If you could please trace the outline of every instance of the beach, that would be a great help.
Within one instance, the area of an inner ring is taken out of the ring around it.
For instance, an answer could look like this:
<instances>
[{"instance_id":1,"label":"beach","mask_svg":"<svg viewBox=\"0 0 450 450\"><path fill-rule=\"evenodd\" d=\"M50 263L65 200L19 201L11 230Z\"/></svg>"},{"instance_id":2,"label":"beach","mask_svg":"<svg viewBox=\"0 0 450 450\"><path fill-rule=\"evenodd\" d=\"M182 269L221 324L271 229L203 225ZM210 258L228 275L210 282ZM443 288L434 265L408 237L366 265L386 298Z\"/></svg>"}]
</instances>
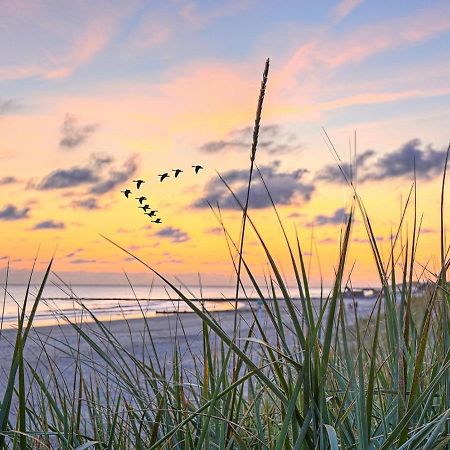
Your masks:
<instances>
[{"instance_id":1,"label":"beach","mask_svg":"<svg viewBox=\"0 0 450 450\"><path fill-rule=\"evenodd\" d=\"M202 352L202 320L194 313L173 314L162 314L146 319L135 319L105 321L101 323L121 345L124 355L128 352L133 355L144 360L152 355L156 351L160 360L168 360L167 367L169 371L175 342L179 343L179 349L188 370L193 367L193 358L201 358ZM98 356L92 354L92 347L85 339L81 338L74 326L60 320L59 325L43 326L32 329L25 347L24 356L28 364L44 376L49 373L50 368L56 368L67 382L73 379L76 359L71 352L79 351L80 359L83 363L85 372L93 362L97 365L102 363ZM3 391L10 365L16 332L12 328L3 331L0 343L0 368L1 382L0 389ZM81 330L107 353L108 346L99 326L92 322L87 322L80 325ZM235 317L234 311L212 313L228 335L232 337ZM241 334L248 330L248 325L253 319L252 312L248 309L238 311ZM266 330L270 336L272 327L267 326Z\"/></svg>"},{"instance_id":2,"label":"beach","mask_svg":"<svg viewBox=\"0 0 450 450\"><path fill-rule=\"evenodd\" d=\"M126 313L121 320L117 314L99 320L100 325L94 322L87 312L74 318L64 319L59 315L53 316L53 325L42 325L43 322L36 322L40 325L32 328L25 347L24 356L27 363L45 377L51 368L57 367L61 376L67 381L72 380L78 355L85 372L94 364L98 366L103 364L99 356L93 354L90 339L109 355L109 345L106 334L119 343L125 358L132 365L130 355L146 360L157 354L159 361L168 361L166 369L170 372L175 342L179 347L179 351L183 358L184 368L189 371L194 367L195 359L202 364L203 347L202 320L186 306L178 313L153 313L144 319ZM236 311L241 340L245 336L254 320L252 309L262 324L267 338L276 346L276 331L266 311L258 301L254 300L248 302L240 302L240 308ZM10 364L16 332L14 329L4 329L0 342L0 372L2 380L0 390L4 389ZM222 302L228 306L226 310L215 309L218 304L205 302L206 306L228 336L232 338L235 320L235 313L230 302ZM366 299L358 311L358 315L368 318L375 299ZM284 301L277 301L285 326L290 327L292 322L290 318ZM354 314L349 301L346 301L348 324L354 323ZM299 319L301 306L298 298L294 303ZM215 334L211 332L211 342L217 343ZM166 310L174 304L167 302ZM259 334L256 330L253 338ZM272 310L274 305L269 300ZM287 339L292 342L292 335ZM83 332L77 331L76 326Z\"/></svg>"}]
</instances>

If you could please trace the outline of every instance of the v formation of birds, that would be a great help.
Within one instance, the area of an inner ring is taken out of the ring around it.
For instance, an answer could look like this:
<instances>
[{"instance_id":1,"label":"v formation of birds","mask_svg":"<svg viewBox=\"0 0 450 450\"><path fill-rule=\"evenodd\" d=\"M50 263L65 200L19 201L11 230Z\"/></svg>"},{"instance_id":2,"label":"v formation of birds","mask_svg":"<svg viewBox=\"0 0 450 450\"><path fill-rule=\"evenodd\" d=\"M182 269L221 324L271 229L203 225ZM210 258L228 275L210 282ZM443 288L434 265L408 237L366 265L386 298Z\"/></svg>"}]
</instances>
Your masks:
<instances>
[{"instance_id":1,"label":"v formation of birds","mask_svg":"<svg viewBox=\"0 0 450 450\"><path fill-rule=\"evenodd\" d=\"M150 218L152 223L161 224L162 222L162 218L156 216L158 209L152 209L149 204L146 203L147 199L143 194L139 196L134 198L138 201L138 209L142 209L144 214ZM141 186L145 183L146 180L138 179L132 181L136 186L136 190L140 190ZM133 193L131 189L127 188L121 191L128 200ZM174 172L174 178L178 178L184 171L178 168L176 169L172 169L172 172ZM162 183L165 179L170 177L169 173L167 172L157 175ZM193 165L192 167L196 175L197 174L204 168L200 165ZM136 194L139 195L139 193Z\"/></svg>"}]
</instances>

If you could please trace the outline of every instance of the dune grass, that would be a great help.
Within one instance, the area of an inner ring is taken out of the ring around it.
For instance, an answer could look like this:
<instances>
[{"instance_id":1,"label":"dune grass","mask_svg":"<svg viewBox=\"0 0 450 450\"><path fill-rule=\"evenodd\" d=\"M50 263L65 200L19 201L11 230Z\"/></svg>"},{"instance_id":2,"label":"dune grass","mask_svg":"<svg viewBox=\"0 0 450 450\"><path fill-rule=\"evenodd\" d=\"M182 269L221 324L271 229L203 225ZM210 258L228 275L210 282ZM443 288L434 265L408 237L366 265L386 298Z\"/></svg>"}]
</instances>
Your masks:
<instances>
[{"instance_id":1,"label":"dune grass","mask_svg":"<svg viewBox=\"0 0 450 450\"><path fill-rule=\"evenodd\" d=\"M34 317L51 269L51 261L36 297L29 306L29 288L23 303L13 344L13 357L0 408L0 448L17 449L223 449L267 449L286 450L321 449L445 449L450 445L450 344L449 295L446 274L450 261L444 242L444 205L445 174L443 178L441 205L441 268L439 273L423 272L430 286L422 297L420 314L414 311L413 287L420 222L415 220L406 243L399 243L407 208L415 207L415 188L411 191L387 261L382 259L369 216L351 179L347 179L354 201L342 232L339 256L332 291L321 298L319 308L311 297L309 279L300 237L290 241L274 203L273 208L290 257L292 276L296 281L296 293L289 289L284 276L248 209L262 103L260 94L249 176L247 199L235 199L242 209L242 225L240 239L233 239L221 219L220 208L211 207L223 229L233 262L237 280L236 296L249 282L260 297L264 319L250 302L247 321L243 323L237 310L232 333L222 325L219 318L194 302L188 292L141 259L110 239L105 238L137 260L189 306L202 323L201 355L191 348L179 319L179 339L174 339L170 361L157 353L150 321L145 320L141 342L126 345L84 305L84 312L95 324L87 329L82 322L67 318L68 326L78 334L77 346L62 338L56 343L31 332ZM346 278L346 266L355 214L364 222L382 290L369 318L361 319L355 314L354 326L348 326L348 310L344 309L343 292L352 282ZM265 286L258 282L256 274L245 258L244 239L246 226L252 228L265 255L270 272ZM48 350L57 344L76 369L70 379L63 374ZM48 371L28 363L25 354L30 336L39 349ZM80 351L81 341L90 349L86 354ZM187 343L187 350L182 349L181 340ZM264 73L267 80L268 62Z\"/></svg>"}]
</instances>

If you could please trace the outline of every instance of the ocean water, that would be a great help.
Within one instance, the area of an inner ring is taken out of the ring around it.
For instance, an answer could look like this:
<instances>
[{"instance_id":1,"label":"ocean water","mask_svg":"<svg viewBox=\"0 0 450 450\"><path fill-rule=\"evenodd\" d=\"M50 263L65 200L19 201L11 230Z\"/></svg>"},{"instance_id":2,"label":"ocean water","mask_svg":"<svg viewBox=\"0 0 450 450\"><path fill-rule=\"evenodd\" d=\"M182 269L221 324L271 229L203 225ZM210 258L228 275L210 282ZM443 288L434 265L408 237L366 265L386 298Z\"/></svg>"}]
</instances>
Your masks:
<instances>
[{"instance_id":1,"label":"ocean water","mask_svg":"<svg viewBox=\"0 0 450 450\"><path fill-rule=\"evenodd\" d=\"M148 317L156 317L160 314L168 314L177 312L184 313L190 312L190 308L168 287L156 285L150 286L137 285L132 287L120 285L86 285L60 286L49 284L45 287L34 321L34 326L52 325L70 320L78 320L91 321L89 310L99 319L104 321ZM185 286L180 289L188 298L195 300L198 306L202 306L211 311L221 311L234 309L235 286ZM3 317L2 328L16 327L18 314L22 309L26 291L26 285L9 285L6 289L2 285L0 300L0 317ZM375 296L368 296L362 299L358 299L358 315L368 315L372 311L375 300ZM38 291L39 285L31 285L27 309L28 313ZM246 297L253 302L258 303L256 291L251 287L246 287ZM321 290L313 287L310 292L315 304L320 305ZM243 300L238 302L238 308L245 308L249 305L241 288L239 297ZM343 300L349 310L353 308L353 300L350 298ZM298 292L295 288L291 288L290 293L293 299L298 298ZM323 289L322 298L326 298L331 289ZM267 292L267 298L271 297Z\"/></svg>"}]
</instances>

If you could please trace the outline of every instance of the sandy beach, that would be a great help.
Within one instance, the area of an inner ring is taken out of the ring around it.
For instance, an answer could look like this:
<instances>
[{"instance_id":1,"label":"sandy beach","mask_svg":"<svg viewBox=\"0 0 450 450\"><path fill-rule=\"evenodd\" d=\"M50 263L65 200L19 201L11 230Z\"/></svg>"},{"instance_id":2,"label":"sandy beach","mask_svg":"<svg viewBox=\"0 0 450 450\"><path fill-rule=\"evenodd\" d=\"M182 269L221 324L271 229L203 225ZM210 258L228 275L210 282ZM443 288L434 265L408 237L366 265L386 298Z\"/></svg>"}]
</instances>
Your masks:
<instances>
[{"instance_id":1,"label":"sandy beach","mask_svg":"<svg viewBox=\"0 0 450 450\"><path fill-rule=\"evenodd\" d=\"M170 361L175 343L177 341L186 369L193 368L194 358L202 359L202 321L194 312L184 312L182 313L157 314L147 318L131 318L101 321L102 325L121 346L124 354L128 353L144 360L151 357L156 353L161 361ZM26 362L45 376L51 366L58 368L65 379L73 378L75 356L78 352L88 371L91 363L102 364L98 355L93 355L91 346L86 339L92 339L103 351L108 352L110 345L97 324L87 320L79 325L87 337L82 338L73 325L60 318L57 325L40 326L32 329L24 351ZM1 376L0 389L3 389L6 378L6 373L9 369L16 332L12 329L5 329L0 340L0 372ZM234 310L212 312L213 317L219 322L228 336L232 337L235 318ZM252 307L260 320L264 325L264 331L269 339L276 344L276 333L266 311L257 304L252 302ZM244 337L254 319L251 309L247 303L237 311L241 338ZM280 311L286 326L292 324L283 301L279 303ZM367 317L374 303L368 301L357 314ZM354 323L353 311L347 309L348 324ZM297 303L298 314L300 318L300 304ZM213 342L216 338L213 332L211 338Z\"/></svg>"},{"instance_id":2,"label":"sandy beach","mask_svg":"<svg viewBox=\"0 0 450 450\"><path fill-rule=\"evenodd\" d=\"M202 322L193 312L182 314L163 314L147 319L114 320L102 323L123 348L125 353L129 352L144 360L150 357L155 351L161 361L167 360L167 370L171 369L171 357L175 342L178 342L185 366L188 370L193 367L193 358L202 358ZM73 378L76 358L69 353L79 350L80 358L83 363L85 373L93 363L102 365L103 363L98 356L93 354L90 344L84 339L80 337L75 328L70 324L62 322L60 325L39 327L32 330L29 336L24 353L27 363L33 367L45 377L49 372L50 367L57 368L64 379L69 380ZM4 330L0 342L0 373L1 377L0 392L4 389L11 360L15 335L15 329ZM81 328L98 346L108 353L108 344L96 323L82 323ZM234 311L213 313L215 317L229 336L232 336L235 316ZM244 335L253 318L250 309L245 309L238 312L241 333ZM266 324L266 331L271 335L274 328ZM154 349L153 351L149 333L151 333Z\"/></svg>"}]
</instances>

